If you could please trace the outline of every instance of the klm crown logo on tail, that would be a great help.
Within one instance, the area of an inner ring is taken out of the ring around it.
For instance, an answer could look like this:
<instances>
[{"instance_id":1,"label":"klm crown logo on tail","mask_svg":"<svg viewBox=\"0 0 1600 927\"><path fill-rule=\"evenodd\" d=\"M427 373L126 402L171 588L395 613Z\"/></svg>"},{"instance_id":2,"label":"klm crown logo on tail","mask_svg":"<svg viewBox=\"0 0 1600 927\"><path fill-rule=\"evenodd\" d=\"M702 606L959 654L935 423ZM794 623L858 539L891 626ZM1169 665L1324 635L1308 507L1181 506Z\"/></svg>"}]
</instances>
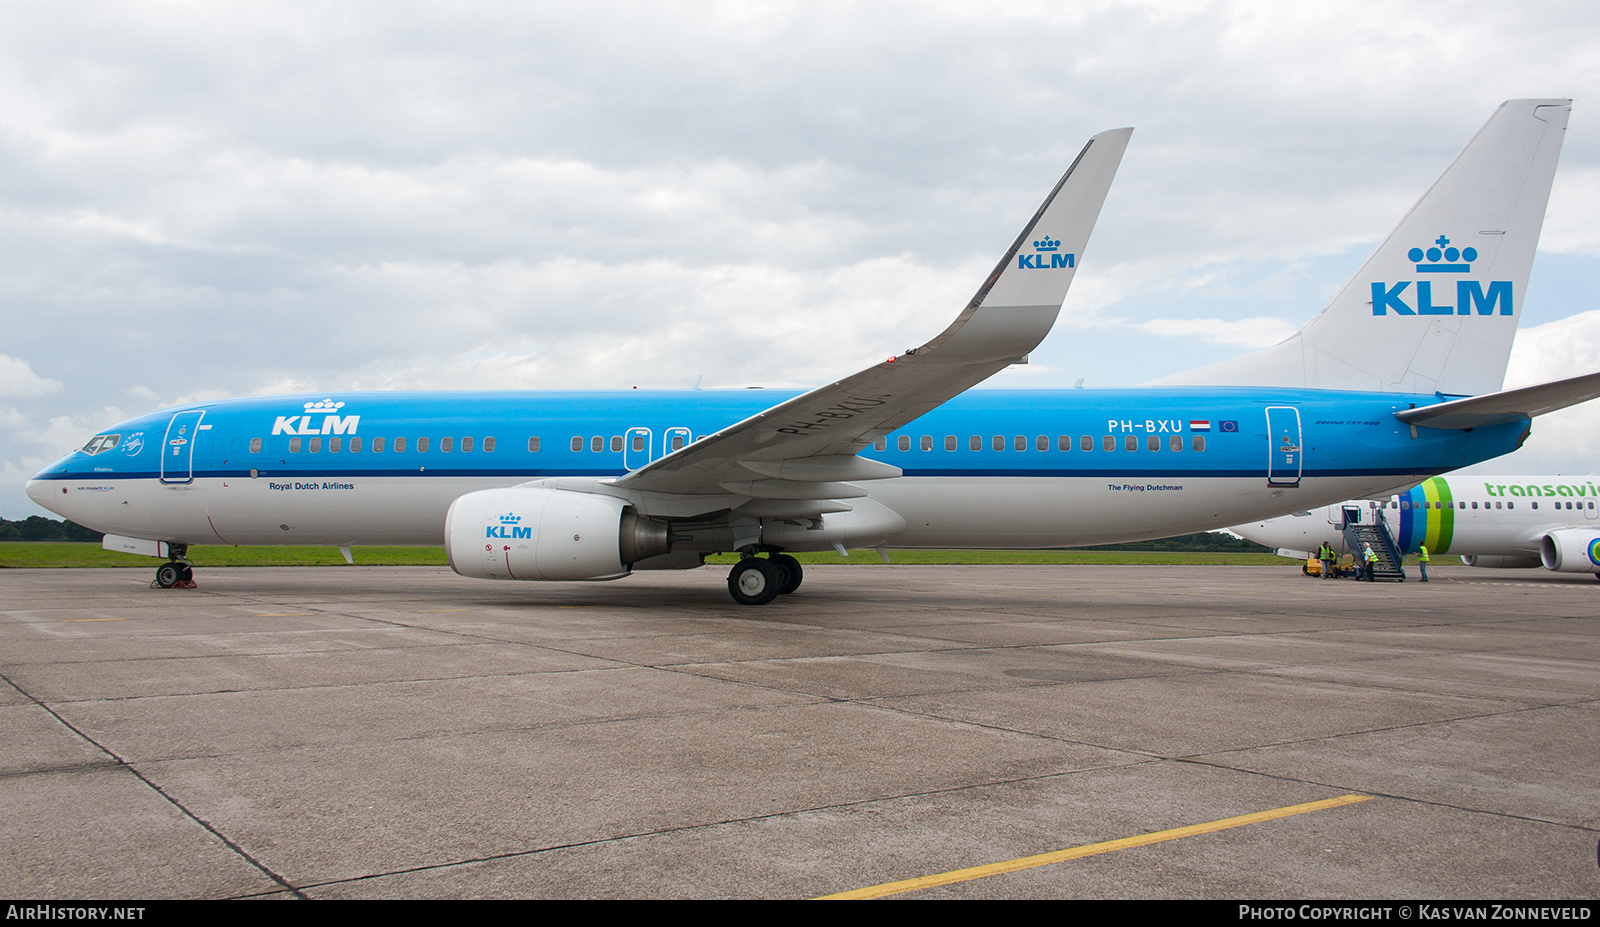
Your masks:
<instances>
[{"instance_id":1,"label":"klm crown logo on tail","mask_svg":"<svg viewBox=\"0 0 1600 927\"><path fill-rule=\"evenodd\" d=\"M1042 239L1032 242L1035 254L1017 254L1019 269L1075 268L1075 253L1060 253L1060 240L1045 235Z\"/></svg>"},{"instance_id":2,"label":"klm crown logo on tail","mask_svg":"<svg viewBox=\"0 0 1600 927\"><path fill-rule=\"evenodd\" d=\"M1486 292L1478 280L1463 279L1456 281L1455 303L1434 304L1433 280L1416 280L1413 305L1405 302L1405 293L1414 281L1402 281L1391 286L1384 282L1371 282L1373 316L1384 316L1391 308L1396 315L1416 316L1479 315L1514 315L1512 281L1491 281ZM1478 260L1478 252L1473 246L1459 249L1442 233L1429 248L1412 247L1407 254L1419 274L1471 273L1472 262Z\"/></svg>"}]
</instances>

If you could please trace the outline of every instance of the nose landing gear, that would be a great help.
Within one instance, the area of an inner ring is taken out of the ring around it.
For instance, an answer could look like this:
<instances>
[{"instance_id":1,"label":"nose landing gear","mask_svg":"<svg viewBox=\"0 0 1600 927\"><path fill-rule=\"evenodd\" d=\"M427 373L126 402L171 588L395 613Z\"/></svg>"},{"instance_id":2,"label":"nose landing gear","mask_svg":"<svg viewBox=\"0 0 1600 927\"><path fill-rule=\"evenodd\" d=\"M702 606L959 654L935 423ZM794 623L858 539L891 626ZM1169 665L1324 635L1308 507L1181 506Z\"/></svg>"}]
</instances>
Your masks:
<instances>
[{"instance_id":1,"label":"nose landing gear","mask_svg":"<svg viewBox=\"0 0 1600 927\"><path fill-rule=\"evenodd\" d=\"M192 567L184 558L186 554L186 546L174 544L169 547L171 559L157 568L154 585L160 588L196 588Z\"/></svg>"}]
</instances>

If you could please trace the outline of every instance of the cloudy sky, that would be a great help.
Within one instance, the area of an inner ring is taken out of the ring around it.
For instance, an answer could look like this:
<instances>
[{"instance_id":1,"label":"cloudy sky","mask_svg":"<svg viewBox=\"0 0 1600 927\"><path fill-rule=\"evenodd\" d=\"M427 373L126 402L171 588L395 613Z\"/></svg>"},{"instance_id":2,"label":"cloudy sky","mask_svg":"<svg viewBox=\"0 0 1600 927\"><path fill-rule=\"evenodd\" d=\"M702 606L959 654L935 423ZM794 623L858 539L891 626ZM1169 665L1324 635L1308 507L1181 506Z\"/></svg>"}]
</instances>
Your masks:
<instances>
[{"instance_id":1,"label":"cloudy sky","mask_svg":"<svg viewBox=\"0 0 1600 927\"><path fill-rule=\"evenodd\" d=\"M1600 371L1600 5L1589 3L1433 3L696 3L586 4L0 3L0 516L39 514L21 490L29 474L119 418L202 397L362 388L649 388L817 385L927 339L954 317L1089 134L1129 124L1137 129L1059 324L1028 365L995 378L995 387L1126 386L1272 344L1310 319L1503 99L1564 96L1576 100L1507 385ZM1600 408L1541 418L1524 450L1478 471L1592 473L1600 463Z\"/></svg>"}]
</instances>

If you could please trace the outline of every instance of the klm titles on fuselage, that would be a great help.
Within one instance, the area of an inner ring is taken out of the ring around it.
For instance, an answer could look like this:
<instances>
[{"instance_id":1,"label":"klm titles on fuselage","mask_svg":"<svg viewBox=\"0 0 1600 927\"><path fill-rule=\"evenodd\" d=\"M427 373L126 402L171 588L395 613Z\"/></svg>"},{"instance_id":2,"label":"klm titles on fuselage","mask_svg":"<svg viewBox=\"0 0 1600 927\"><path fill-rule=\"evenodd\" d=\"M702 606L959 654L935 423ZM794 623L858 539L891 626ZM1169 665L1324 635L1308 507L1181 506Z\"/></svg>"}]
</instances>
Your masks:
<instances>
[{"instance_id":1,"label":"klm titles on fuselage","mask_svg":"<svg viewBox=\"0 0 1600 927\"><path fill-rule=\"evenodd\" d=\"M1026 269L1075 268L1075 253L1059 253L1060 241L1047 236L1032 243L1036 254L1018 254L1018 269Z\"/></svg>"},{"instance_id":2,"label":"klm titles on fuselage","mask_svg":"<svg viewBox=\"0 0 1600 927\"><path fill-rule=\"evenodd\" d=\"M302 415L277 416L271 434L296 436L357 434L360 415L342 415L336 414L346 403L336 402L331 399L304 403ZM317 413L323 413L320 423L312 424Z\"/></svg>"},{"instance_id":3,"label":"klm titles on fuselage","mask_svg":"<svg viewBox=\"0 0 1600 927\"><path fill-rule=\"evenodd\" d=\"M1386 282L1371 282L1373 315L1384 316L1392 309L1396 315L1407 316L1494 315L1510 316L1514 314L1512 281L1490 281L1486 292L1480 280L1456 280L1455 303L1436 304L1431 280L1415 280L1415 306L1405 302L1406 292L1414 281L1402 281L1391 286ZM1442 233L1428 250L1413 246L1407 254L1419 274L1470 273L1472 264L1479 256L1476 248L1459 249L1450 245L1450 239Z\"/></svg>"}]
</instances>

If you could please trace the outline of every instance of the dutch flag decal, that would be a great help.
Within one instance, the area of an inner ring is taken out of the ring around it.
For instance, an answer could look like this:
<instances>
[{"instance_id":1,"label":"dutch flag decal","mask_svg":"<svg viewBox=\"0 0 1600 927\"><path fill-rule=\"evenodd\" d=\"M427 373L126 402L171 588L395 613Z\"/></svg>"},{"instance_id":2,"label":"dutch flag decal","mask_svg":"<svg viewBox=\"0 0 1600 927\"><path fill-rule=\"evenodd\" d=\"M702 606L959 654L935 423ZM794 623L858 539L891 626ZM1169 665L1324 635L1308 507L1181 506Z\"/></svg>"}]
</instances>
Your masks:
<instances>
[{"instance_id":1,"label":"dutch flag decal","mask_svg":"<svg viewBox=\"0 0 1600 927\"><path fill-rule=\"evenodd\" d=\"M1189 423L1189 428L1191 432L1209 432L1211 429L1211 424L1209 420L1191 420Z\"/></svg>"}]
</instances>

